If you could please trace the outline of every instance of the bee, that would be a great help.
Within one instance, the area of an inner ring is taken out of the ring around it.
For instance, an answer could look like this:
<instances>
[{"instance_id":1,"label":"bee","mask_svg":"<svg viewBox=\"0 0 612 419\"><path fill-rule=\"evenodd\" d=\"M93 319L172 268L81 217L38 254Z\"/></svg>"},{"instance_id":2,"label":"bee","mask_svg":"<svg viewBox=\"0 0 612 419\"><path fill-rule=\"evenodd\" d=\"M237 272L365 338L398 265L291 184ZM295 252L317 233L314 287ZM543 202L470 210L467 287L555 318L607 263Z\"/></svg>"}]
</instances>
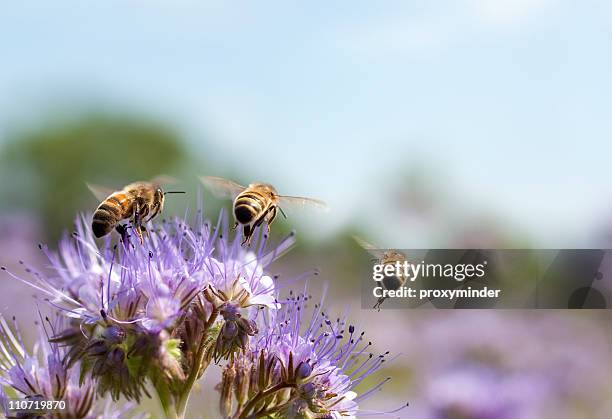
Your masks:
<instances>
[{"instance_id":1,"label":"bee","mask_svg":"<svg viewBox=\"0 0 612 419\"><path fill-rule=\"evenodd\" d=\"M408 258L401 252L394 250L381 250L372 244L357 236L353 236L354 240L363 248L369 252L375 258L374 260L377 264L384 265L394 265L399 261L402 265ZM398 276L386 277L381 281L383 287L387 290L398 290L405 284L408 278L404 275ZM380 297L377 302L373 307L379 311L383 303L387 297Z\"/></svg>"},{"instance_id":2,"label":"bee","mask_svg":"<svg viewBox=\"0 0 612 419\"><path fill-rule=\"evenodd\" d=\"M168 182L157 178L152 181L140 181L129 184L119 191L114 191L101 187L88 184L89 189L93 192L96 197L102 201L95 211L92 220L92 230L96 238L105 236L115 229L123 236L125 232L125 227L118 223L128 218L142 245L143 241L143 233L147 232L143 224L153 219L162 212L166 193L186 193L181 191L164 192L161 187L162 183Z\"/></svg>"},{"instance_id":3,"label":"bee","mask_svg":"<svg viewBox=\"0 0 612 419\"><path fill-rule=\"evenodd\" d=\"M277 191L272 185L263 183L253 183L245 187L225 178L205 176L201 178L202 183L210 189L216 195L222 197L231 197L233 201L233 212L235 219L234 229L240 225L243 225L243 238L242 245L250 245L255 229L265 222L268 234L278 211L287 218L279 204L302 205L309 205L323 209L327 208L326 204L320 200L302 197L279 195Z\"/></svg>"}]
</instances>

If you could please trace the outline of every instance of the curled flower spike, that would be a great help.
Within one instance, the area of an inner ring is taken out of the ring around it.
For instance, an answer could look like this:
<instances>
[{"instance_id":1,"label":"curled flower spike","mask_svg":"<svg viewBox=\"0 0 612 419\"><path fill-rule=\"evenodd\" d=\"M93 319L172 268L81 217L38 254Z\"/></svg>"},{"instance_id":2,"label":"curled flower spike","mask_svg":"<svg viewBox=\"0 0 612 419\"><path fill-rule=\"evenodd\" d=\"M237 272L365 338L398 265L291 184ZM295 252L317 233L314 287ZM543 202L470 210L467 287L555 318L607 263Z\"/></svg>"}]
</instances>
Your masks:
<instances>
[{"instance_id":1,"label":"curled flower spike","mask_svg":"<svg viewBox=\"0 0 612 419\"><path fill-rule=\"evenodd\" d=\"M237 419L252 417L275 417L312 418L316 417L345 418L368 413L359 409L359 402L367 398L387 382L388 378L382 380L359 395L355 390L364 380L381 369L389 353L374 355L371 351L371 342L364 341L364 333L356 334L354 325L347 326L346 320L339 318L332 322L322 310L321 304L316 304L310 319L304 317L304 310L310 297L305 294L296 297L292 295L272 317L265 327L260 327L264 332L252 338L252 351L237 360L235 366L238 375L250 369L251 373L247 388L236 389L236 400L238 405L232 418Z\"/></svg>"},{"instance_id":2,"label":"curled flower spike","mask_svg":"<svg viewBox=\"0 0 612 419\"><path fill-rule=\"evenodd\" d=\"M233 358L234 353L238 351L244 352L248 349L249 337L254 336L259 332L255 321L247 317L243 317L241 310L251 306L250 295L238 277L227 291L217 290L212 286L204 290L205 297L221 315L224 320L217 338L213 357L216 363L223 359Z\"/></svg>"}]
</instances>

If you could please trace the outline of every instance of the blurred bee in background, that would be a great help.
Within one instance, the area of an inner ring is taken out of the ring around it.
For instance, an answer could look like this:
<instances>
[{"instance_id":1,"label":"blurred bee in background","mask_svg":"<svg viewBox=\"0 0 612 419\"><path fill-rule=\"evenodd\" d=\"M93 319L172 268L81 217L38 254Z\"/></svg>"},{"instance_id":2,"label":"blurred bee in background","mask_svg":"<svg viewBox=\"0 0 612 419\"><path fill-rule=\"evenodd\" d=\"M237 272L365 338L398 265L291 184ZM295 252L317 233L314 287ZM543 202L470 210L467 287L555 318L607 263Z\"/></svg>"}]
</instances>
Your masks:
<instances>
[{"instance_id":1,"label":"blurred bee in background","mask_svg":"<svg viewBox=\"0 0 612 419\"><path fill-rule=\"evenodd\" d=\"M363 248L376 258L374 260L377 264L384 265L395 265L397 261L403 264L408 258L401 252L394 250L382 250L372 244L357 236L353 236L354 240ZM381 281L383 287L387 290L396 290L403 286L407 282L408 277L404 275L398 276L386 277ZM373 307L379 311L383 303L387 297L380 297L377 302Z\"/></svg>"},{"instance_id":2,"label":"blurred bee in background","mask_svg":"<svg viewBox=\"0 0 612 419\"><path fill-rule=\"evenodd\" d=\"M95 211L92 220L92 231L97 238L107 235L115 228L123 237L126 233L126 227L120 224L122 220L129 219L136 234L142 245L143 241L143 233L147 232L143 224L153 219L162 211L166 194L179 193L186 193L182 191L163 192L161 185L165 183L172 183L172 179L165 177L158 177L151 181L140 181L129 184L122 189L117 191L95 185L87 184L88 187L96 197L102 201Z\"/></svg>"},{"instance_id":3,"label":"blurred bee in background","mask_svg":"<svg viewBox=\"0 0 612 419\"><path fill-rule=\"evenodd\" d=\"M279 195L275 188L270 184L258 183L250 184L246 187L224 178L207 176L201 178L202 183L216 195L220 197L229 197L233 199L233 211L236 222L234 228L239 225L243 225L243 240L242 245L250 245L255 229L265 222L269 233L270 227L276 216L278 211L287 218L279 204L300 205L308 205L324 209L327 208L325 203L319 200L302 197Z\"/></svg>"}]
</instances>

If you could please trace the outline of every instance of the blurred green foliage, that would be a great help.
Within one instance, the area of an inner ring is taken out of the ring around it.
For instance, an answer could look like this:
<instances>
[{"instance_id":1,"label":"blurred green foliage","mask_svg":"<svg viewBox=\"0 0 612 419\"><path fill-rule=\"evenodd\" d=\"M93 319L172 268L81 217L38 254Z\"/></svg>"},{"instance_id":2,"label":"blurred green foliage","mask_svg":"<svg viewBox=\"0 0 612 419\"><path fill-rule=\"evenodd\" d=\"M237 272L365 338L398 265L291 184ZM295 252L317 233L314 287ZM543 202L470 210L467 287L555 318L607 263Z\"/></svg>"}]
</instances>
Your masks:
<instances>
[{"instance_id":1,"label":"blurred green foliage","mask_svg":"<svg viewBox=\"0 0 612 419\"><path fill-rule=\"evenodd\" d=\"M86 187L85 182L95 183L118 189L127 182L150 179L160 174L172 174L184 164L188 155L177 133L165 126L145 119L99 115L91 115L67 123L53 124L28 132L13 134L0 156L0 188L4 198L0 204L3 211L27 211L40 218L48 240L54 240L71 225L76 213L85 210L93 211L94 202Z\"/></svg>"}]
</instances>

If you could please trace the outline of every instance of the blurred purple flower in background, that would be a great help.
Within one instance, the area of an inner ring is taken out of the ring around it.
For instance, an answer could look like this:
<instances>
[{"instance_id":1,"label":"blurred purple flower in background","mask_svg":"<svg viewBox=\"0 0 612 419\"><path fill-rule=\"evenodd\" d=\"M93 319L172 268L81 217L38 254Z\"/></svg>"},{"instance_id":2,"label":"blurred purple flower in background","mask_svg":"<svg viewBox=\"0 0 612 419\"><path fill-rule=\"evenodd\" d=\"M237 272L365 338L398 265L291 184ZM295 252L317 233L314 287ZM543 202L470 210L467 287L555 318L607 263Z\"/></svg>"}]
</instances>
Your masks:
<instances>
[{"instance_id":1,"label":"blurred purple flower in background","mask_svg":"<svg viewBox=\"0 0 612 419\"><path fill-rule=\"evenodd\" d=\"M402 334L389 334L386 328L372 328L377 341L384 340L386 345L403 348L391 371L404 386L412 402L410 412L414 417L439 419L538 418L608 418L611 406L608 396L610 390L609 377L612 370L612 342L605 330L608 319L607 311L504 311L482 310L424 311L383 310L375 324L392 324L402 328ZM404 391L393 397L392 389L384 396L394 398L406 397ZM405 336L411 336L407 343Z\"/></svg>"},{"instance_id":2,"label":"blurred purple flower in background","mask_svg":"<svg viewBox=\"0 0 612 419\"><path fill-rule=\"evenodd\" d=\"M466 365L458 368L449 370L431 378L425 391L429 398L430 411L429 418L434 419L451 419L455 418L478 419L506 419L521 418L526 419L539 417L535 408L540 400L547 396L547 381L541 382L536 378L525 374L507 373L480 365L470 366Z\"/></svg>"}]
</instances>

